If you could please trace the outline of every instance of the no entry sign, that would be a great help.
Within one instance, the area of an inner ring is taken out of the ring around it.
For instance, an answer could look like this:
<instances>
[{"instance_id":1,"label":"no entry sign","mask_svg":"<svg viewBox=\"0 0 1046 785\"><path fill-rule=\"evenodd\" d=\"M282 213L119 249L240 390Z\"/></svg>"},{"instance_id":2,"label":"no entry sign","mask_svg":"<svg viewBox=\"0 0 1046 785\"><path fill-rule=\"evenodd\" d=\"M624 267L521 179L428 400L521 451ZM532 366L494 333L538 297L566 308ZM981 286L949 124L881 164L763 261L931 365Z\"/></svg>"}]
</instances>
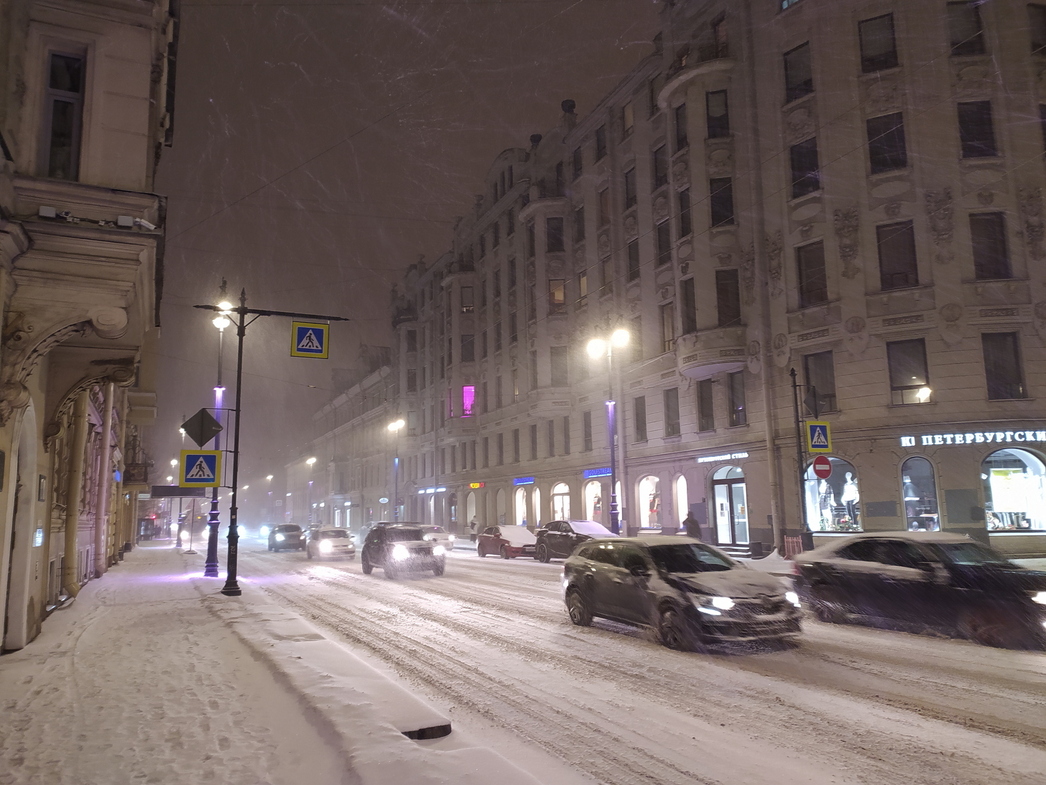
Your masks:
<instances>
[{"instance_id":1,"label":"no entry sign","mask_svg":"<svg viewBox=\"0 0 1046 785\"><path fill-rule=\"evenodd\" d=\"M813 472L818 479L828 479L832 473L832 466L830 460L825 456L821 455L815 457L812 464Z\"/></svg>"}]
</instances>

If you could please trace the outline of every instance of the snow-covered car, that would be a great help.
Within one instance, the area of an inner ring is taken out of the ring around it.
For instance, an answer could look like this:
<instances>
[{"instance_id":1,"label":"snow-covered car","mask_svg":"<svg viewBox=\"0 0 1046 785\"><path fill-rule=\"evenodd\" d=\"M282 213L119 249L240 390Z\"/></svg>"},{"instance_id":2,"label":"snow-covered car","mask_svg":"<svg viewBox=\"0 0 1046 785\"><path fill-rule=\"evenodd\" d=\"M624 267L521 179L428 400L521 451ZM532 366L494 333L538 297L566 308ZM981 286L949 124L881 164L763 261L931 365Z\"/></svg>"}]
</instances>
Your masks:
<instances>
[{"instance_id":1,"label":"snow-covered car","mask_svg":"<svg viewBox=\"0 0 1046 785\"><path fill-rule=\"evenodd\" d=\"M418 525L395 525L391 524L373 527L368 533L361 550L361 567L364 574L370 574L376 566L383 568L386 578L394 579L403 573L411 571L432 571L436 576L444 574L446 550L443 546L424 539L423 529Z\"/></svg>"},{"instance_id":2,"label":"snow-covered car","mask_svg":"<svg viewBox=\"0 0 1046 785\"><path fill-rule=\"evenodd\" d=\"M902 531L851 535L794 556L797 589L819 619L826 622L864 621L884 626L921 630L927 628L965 637L982 644L1007 648L1042 647L1046 642L1046 572L1025 569L965 535L944 532Z\"/></svg>"},{"instance_id":3,"label":"snow-covered car","mask_svg":"<svg viewBox=\"0 0 1046 785\"><path fill-rule=\"evenodd\" d=\"M296 524L283 524L273 527L268 536L268 551L279 551L287 549L302 550L305 546L305 536L300 526Z\"/></svg>"},{"instance_id":4,"label":"snow-covered car","mask_svg":"<svg viewBox=\"0 0 1046 785\"><path fill-rule=\"evenodd\" d=\"M520 556L533 557L535 552L536 536L524 526L510 526L494 526L485 528L479 535L477 539L477 556L484 557L490 554L496 554L505 559L515 558Z\"/></svg>"},{"instance_id":5,"label":"snow-covered car","mask_svg":"<svg viewBox=\"0 0 1046 785\"><path fill-rule=\"evenodd\" d=\"M573 624L587 627L596 616L655 630L661 643L670 648L698 651L709 644L796 639L801 631L800 600L784 579L747 568L713 546L664 534L639 538L592 539L582 544L564 563L563 583L565 604Z\"/></svg>"},{"instance_id":6,"label":"snow-covered car","mask_svg":"<svg viewBox=\"0 0 1046 785\"><path fill-rule=\"evenodd\" d=\"M421 525L424 539L443 546L448 551L454 549L455 536L445 530L442 526L434 525Z\"/></svg>"},{"instance_id":7,"label":"snow-covered car","mask_svg":"<svg viewBox=\"0 0 1046 785\"><path fill-rule=\"evenodd\" d=\"M305 553L309 559L338 558L355 559L356 549L348 530L343 528L320 528L309 531Z\"/></svg>"},{"instance_id":8,"label":"snow-covered car","mask_svg":"<svg viewBox=\"0 0 1046 785\"><path fill-rule=\"evenodd\" d=\"M613 537L617 536L596 521L586 520L555 520L545 524L536 530L535 559L546 563L552 558L567 558L580 543L593 538Z\"/></svg>"}]
</instances>

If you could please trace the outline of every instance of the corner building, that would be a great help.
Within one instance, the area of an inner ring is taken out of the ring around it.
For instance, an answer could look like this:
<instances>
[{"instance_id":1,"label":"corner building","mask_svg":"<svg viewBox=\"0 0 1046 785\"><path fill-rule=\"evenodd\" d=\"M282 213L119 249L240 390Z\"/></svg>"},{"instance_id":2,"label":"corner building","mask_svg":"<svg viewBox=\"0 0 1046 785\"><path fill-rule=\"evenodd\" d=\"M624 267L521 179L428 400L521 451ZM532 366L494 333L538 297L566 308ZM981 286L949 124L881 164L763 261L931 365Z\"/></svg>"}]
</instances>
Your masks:
<instances>
[{"instance_id":1,"label":"corner building","mask_svg":"<svg viewBox=\"0 0 1046 785\"><path fill-rule=\"evenodd\" d=\"M825 0L755 0L747 2L665 2L655 50L584 118L565 100L559 126L495 160L471 211L456 226L452 248L433 263L412 266L394 300L393 372L407 429L401 437L403 514L463 529L468 520L534 525L567 516L608 521L611 470L605 400L616 401L621 516L628 530L674 528L690 510L708 542L760 554L807 529L816 543L841 532L936 528L970 534L1011 555L1046 555L1046 426L1044 422L1046 309L1042 196L1046 84L1046 5L1021 2L829 2ZM592 361L584 344L623 326L632 334L629 346ZM809 422L826 422L829 444L805 445Z\"/></svg>"}]
</instances>

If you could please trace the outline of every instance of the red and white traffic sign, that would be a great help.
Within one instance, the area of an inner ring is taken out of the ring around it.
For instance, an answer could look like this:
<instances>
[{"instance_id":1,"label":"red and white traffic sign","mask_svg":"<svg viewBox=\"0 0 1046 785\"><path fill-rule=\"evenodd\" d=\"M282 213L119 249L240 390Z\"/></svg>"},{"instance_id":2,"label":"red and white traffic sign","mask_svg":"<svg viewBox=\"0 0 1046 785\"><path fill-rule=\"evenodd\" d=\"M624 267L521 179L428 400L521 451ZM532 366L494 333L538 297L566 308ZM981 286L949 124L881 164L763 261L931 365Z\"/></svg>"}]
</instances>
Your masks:
<instances>
[{"instance_id":1,"label":"red and white traffic sign","mask_svg":"<svg viewBox=\"0 0 1046 785\"><path fill-rule=\"evenodd\" d=\"M815 457L812 463L813 472L818 479L828 479L832 473L832 466L828 457L820 455Z\"/></svg>"}]
</instances>

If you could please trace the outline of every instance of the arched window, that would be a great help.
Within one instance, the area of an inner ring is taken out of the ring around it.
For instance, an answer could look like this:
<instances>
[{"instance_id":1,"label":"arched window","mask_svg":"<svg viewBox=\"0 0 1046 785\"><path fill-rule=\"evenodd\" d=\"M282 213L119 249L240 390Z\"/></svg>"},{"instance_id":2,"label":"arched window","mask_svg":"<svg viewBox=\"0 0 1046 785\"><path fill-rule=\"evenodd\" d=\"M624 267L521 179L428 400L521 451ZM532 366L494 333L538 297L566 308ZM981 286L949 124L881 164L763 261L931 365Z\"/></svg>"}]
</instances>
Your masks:
<instances>
[{"instance_id":1,"label":"arched window","mask_svg":"<svg viewBox=\"0 0 1046 785\"><path fill-rule=\"evenodd\" d=\"M583 491L583 512L585 519L603 523L602 486L598 480L591 480L585 484Z\"/></svg>"},{"instance_id":2,"label":"arched window","mask_svg":"<svg viewBox=\"0 0 1046 785\"><path fill-rule=\"evenodd\" d=\"M515 513L513 523L516 525L526 525L527 514L526 507L526 490L522 487L518 487L515 492L514 497L515 497L514 510Z\"/></svg>"},{"instance_id":3,"label":"arched window","mask_svg":"<svg viewBox=\"0 0 1046 785\"><path fill-rule=\"evenodd\" d=\"M843 459L827 456L831 466L831 472L828 478L819 478L815 475L812 463L807 467L805 477L806 511L808 529L817 532L850 532L863 531L856 467Z\"/></svg>"},{"instance_id":4,"label":"arched window","mask_svg":"<svg viewBox=\"0 0 1046 785\"><path fill-rule=\"evenodd\" d=\"M989 455L982 463L981 477L983 481L987 529L994 531L1025 531L1046 529L1046 516L1044 512L1046 467L1041 459L1033 453L1019 449L1003 449Z\"/></svg>"},{"instance_id":5,"label":"arched window","mask_svg":"<svg viewBox=\"0 0 1046 785\"><path fill-rule=\"evenodd\" d=\"M683 475L676 478L674 491L674 525L681 526L683 520L688 516L689 508L688 487L686 478Z\"/></svg>"},{"instance_id":6,"label":"arched window","mask_svg":"<svg viewBox=\"0 0 1046 785\"><path fill-rule=\"evenodd\" d=\"M936 531L940 530L939 511L936 484L932 464L925 457L909 457L901 466L902 498L907 529L914 531Z\"/></svg>"},{"instance_id":7,"label":"arched window","mask_svg":"<svg viewBox=\"0 0 1046 785\"><path fill-rule=\"evenodd\" d=\"M552 506L552 514L554 520L570 520L570 505L569 488L566 483L558 483L553 486L551 494Z\"/></svg>"},{"instance_id":8,"label":"arched window","mask_svg":"<svg viewBox=\"0 0 1046 785\"><path fill-rule=\"evenodd\" d=\"M640 479L638 485L638 497L640 528L660 528L660 505L659 478L651 474Z\"/></svg>"}]
</instances>

